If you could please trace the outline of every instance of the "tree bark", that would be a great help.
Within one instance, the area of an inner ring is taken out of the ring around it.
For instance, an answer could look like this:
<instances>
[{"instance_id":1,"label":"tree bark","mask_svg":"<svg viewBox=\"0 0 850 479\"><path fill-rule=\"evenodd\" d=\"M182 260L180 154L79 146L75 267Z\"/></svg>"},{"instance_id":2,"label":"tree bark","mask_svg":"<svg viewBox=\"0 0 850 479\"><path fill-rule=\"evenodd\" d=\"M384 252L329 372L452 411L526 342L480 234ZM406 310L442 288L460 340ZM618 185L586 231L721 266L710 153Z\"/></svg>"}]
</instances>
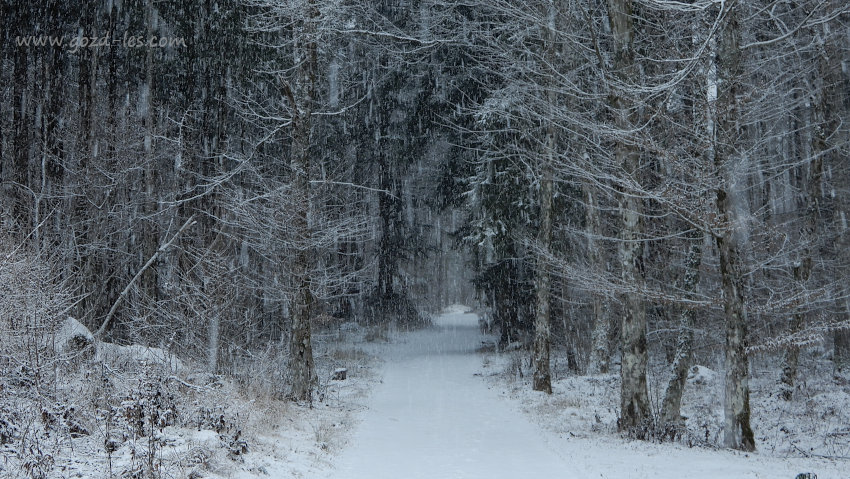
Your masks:
<instances>
[{"instance_id":1,"label":"tree bark","mask_svg":"<svg viewBox=\"0 0 850 479\"><path fill-rule=\"evenodd\" d=\"M726 372L724 406L724 442L727 447L750 451L755 449L754 435L750 425L749 383L749 368L747 350L747 321L742 263L739 253L737 224L730 185L732 181L729 163L739 141L738 108L738 83L742 75L740 43L740 31L737 15L737 1L731 0L724 5L724 24L721 31L717 58L718 63L717 129L715 151L715 168L719 185L716 191L716 203L717 215L721 221L721 230L715 235L718 249L725 319L725 362Z\"/></svg>"},{"instance_id":2,"label":"tree bark","mask_svg":"<svg viewBox=\"0 0 850 479\"><path fill-rule=\"evenodd\" d=\"M834 375L838 377L844 376L850 374L850 329L840 329L833 332L833 355ZM850 300L846 306L845 318L850 318Z\"/></svg>"},{"instance_id":3,"label":"tree bark","mask_svg":"<svg viewBox=\"0 0 850 479\"><path fill-rule=\"evenodd\" d=\"M29 192L29 154L30 136L29 103L33 89L28 77L30 52L23 48L14 49L12 101L13 105L12 125L13 137L12 163L8 177L11 181L10 191L12 199L12 219L16 222L15 226L22 235L26 235L32 223L29 205L31 198ZM23 30L30 26L30 5L26 3L19 3L16 8L16 22L21 35L27 35L31 33Z\"/></svg>"},{"instance_id":4,"label":"tree bark","mask_svg":"<svg viewBox=\"0 0 850 479\"><path fill-rule=\"evenodd\" d=\"M153 257L159 242L159 232L157 212L159 207L157 196L161 186L159 173L154 155L154 129L153 125L155 120L153 98L154 86L153 63L154 47L148 46L146 50L145 63L145 82L143 89L144 110L142 117L144 132L144 177L145 193L143 201L143 210L145 218L142 225L142 232L141 236L143 257ZM149 299L155 303L158 299L158 265L155 264L145 270L140 280L140 288ZM146 0L145 16L147 38L153 38L154 7L153 0Z\"/></svg>"},{"instance_id":5,"label":"tree bark","mask_svg":"<svg viewBox=\"0 0 850 479\"><path fill-rule=\"evenodd\" d=\"M395 281L399 274L398 270L402 246L398 229L401 221L400 200L396 194L398 190L395 184L398 179L396 168L390 164L387 151L390 147L388 141L378 140L375 145L380 173L380 187L382 191L378 196L378 209L380 218L381 232L377 257L378 275L376 289L377 318L372 318L380 322L403 319L396 314L399 291L395 291Z\"/></svg>"},{"instance_id":6,"label":"tree bark","mask_svg":"<svg viewBox=\"0 0 850 479\"><path fill-rule=\"evenodd\" d=\"M602 296L594 294L592 298L593 329L591 341L592 345L589 369L591 373L608 374L609 370L609 358L608 337L610 325L609 317L603 306ZM594 186L585 185L586 209L586 217L588 236L587 246L590 264L600 271L604 271L605 267L599 246L595 239L601 235L601 229L599 213Z\"/></svg>"},{"instance_id":7,"label":"tree bark","mask_svg":"<svg viewBox=\"0 0 850 479\"><path fill-rule=\"evenodd\" d=\"M793 275L799 287L805 288L811 274L814 260L814 248L818 235L818 226L820 222L822 180L823 174L823 156L827 154L826 133L827 123L831 114L831 105L823 85L819 85L814 93L817 100L813 102L811 121L813 129L810 140L811 148L807 179L799 182L805 188L801 208L805 213L800 241L803 246L802 253L793 266ZM780 384L780 397L785 400L790 400L793 395L794 385L797 374L800 348L792 343L786 350ZM832 77L825 53L819 55L819 72L820 81L827 82ZM805 326L806 315L802 312L796 312L793 316L790 329L791 334L799 331Z\"/></svg>"},{"instance_id":8,"label":"tree bark","mask_svg":"<svg viewBox=\"0 0 850 479\"><path fill-rule=\"evenodd\" d=\"M539 160L540 170L539 219L537 267L535 279L536 295L536 308L534 324L535 337L533 351L533 390L551 394L550 345L551 324L550 297L551 279L546 263L546 254L551 250L553 214L553 164L558 141L557 130L551 120L546 131L546 150ZM555 65L557 49L555 30L558 20L558 11L554 2L548 3L545 54L548 65ZM557 97L553 85L549 85L546 92L546 97L549 108L553 109L557 108Z\"/></svg>"},{"instance_id":9,"label":"tree bark","mask_svg":"<svg viewBox=\"0 0 850 479\"><path fill-rule=\"evenodd\" d=\"M535 336L533 358L534 369L533 376L533 390L542 391L548 394L552 393L550 363L550 276L545 264L545 253L551 248L552 232L552 216L553 176L550 159L548 157L544 162L540 191L540 229L538 235L539 248L543 250L538 255L537 261L536 284L537 299L535 323ZM550 148L554 148L554 129L550 129L548 143Z\"/></svg>"},{"instance_id":10,"label":"tree bark","mask_svg":"<svg viewBox=\"0 0 850 479\"><path fill-rule=\"evenodd\" d=\"M299 401L310 401L318 381L313 358L310 320L314 302L311 277L313 266L312 236L308 216L310 209L310 179L312 136L311 120L316 92L317 58L317 23L319 19L317 0L309 0L306 5L305 18L296 42L296 75L293 94L291 100L293 113L292 166L294 174L293 195L296 211L292 225L296 236L296 251L293 268L293 273L296 290L293 307L289 359L291 382L290 398Z\"/></svg>"},{"instance_id":11,"label":"tree bark","mask_svg":"<svg viewBox=\"0 0 850 479\"><path fill-rule=\"evenodd\" d=\"M780 379L780 390L779 395L783 400L790 401L793 396L794 385L797 374L800 350L799 346L794 344L790 344L785 352L783 363L782 373ZM803 285L808 281L811 272L813 259L810 248L806 247L803 253L804 257L793 266L793 275L798 284ZM791 334L798 332L802 329L805 323L805 314L801 312L796 312L793 316L790 331ZM813 241L810 238L802 241Z\"/></svg>"},{"instance_id":12,"label":"tree bark","mask_svg":"<svg viewBox=\"0 0 850 479\"><path fill-rule=\"evenodd\" d=\"M720 269L723 292L726 336L725 355L726 373L724 411L724 442L727 447L751 451L755 450L754 435L750 425L750 410L749 399L747 341L747 320L744 304L744 288L741 270L741 262L732 232L727 231L716 239L720 254ZM729 213L728 194L721 189L718 193L718 206L721 211Z\"/></svg>"},{"instance_id":13,"label":"tree bark","mask_svg":"<svg viewBox=\"0 0 850 479\"><path fill-rule=\"evenodd\" d=\"M639 291L643 278L642 199L630 192L624 184L620 189L619 207L622 221L620 256L624 284L634 287L634 291L626 293L624 299L624 312L621 323L622 352L621 365L621 405L619 430L630 431L643 438L647 423L651 420L646 377L647 359L646 312L642 295ZM615 76L620 82L627 83L638 73L634 63L633 40L634 30L631 0L607 0L609 20L615 46L614 59ZM637 181L639 174L639 152L633 143L621 137L616 143L614 153L616 163L620 165L627 181ZM631 106L623 85L616 85L611 94L611 105L615 115L615 125L623 136L632 129Z\"/></svg>"},{"instance_id":14,"label":"tree bark","mask_svg":"<svg viewBox=\"0 0 850 479\"><path fill-rule=\"evenodd\" d=\"M681 313L676 355L672 366L671 376L667 386L662 404L661 415L661 420L664 426L670 428L676 428L684 426L684 420L681 415L681 404L689 369L692 363L694 334L693 330L695 310L691 308L686 307ZM695 291L699 278L699 269L702 257L702 235L694 235L685 263L685 271L682 288L685 293L691 293Z\"/></svg>"}]
</instances>

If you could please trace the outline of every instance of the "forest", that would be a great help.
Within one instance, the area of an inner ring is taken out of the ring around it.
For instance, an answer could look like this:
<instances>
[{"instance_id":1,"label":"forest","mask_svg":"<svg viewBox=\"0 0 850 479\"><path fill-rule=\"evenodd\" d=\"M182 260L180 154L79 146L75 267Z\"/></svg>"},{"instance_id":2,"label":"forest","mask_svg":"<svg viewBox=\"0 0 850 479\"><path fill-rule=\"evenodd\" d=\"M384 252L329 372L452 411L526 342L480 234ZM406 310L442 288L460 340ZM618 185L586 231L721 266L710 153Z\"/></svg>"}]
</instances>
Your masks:
<instances>
[{"instance_id":1,"label":"forest","mask_svg":"<svg viewBox=\"0 0 850 479\"><path fill-rule=\"evenodd\" d=\"M632 438L672 442L691 434L681 409L690 370L705 364L722 371L723 409L716 445L748 452L756 449L750 381L756 363L773 377L771 395L792 402L808 376L806 357L828 360L830 386L841 392L850 379L850 5L842 0L174 0L2 1L0 54L0 445L22 440L24 405L60 402L62 376L83 363L95 365L94 344L150 347L206 373L250 385L264 382L270 397L310 404L323 394L313 349L317 333L352 322L374 331L424 328L433 312L455 303L473 305L499 351L521 351L534 390L552 394L552 362L564 364L572 375L616 375L619 382L615 430ZM59 332L79 326L84 331L66 351L55 346ZM102 424L100 406L89 406L92 424ZM41 465L33 452L30 475Z\"/></svg>"}]
</instances>

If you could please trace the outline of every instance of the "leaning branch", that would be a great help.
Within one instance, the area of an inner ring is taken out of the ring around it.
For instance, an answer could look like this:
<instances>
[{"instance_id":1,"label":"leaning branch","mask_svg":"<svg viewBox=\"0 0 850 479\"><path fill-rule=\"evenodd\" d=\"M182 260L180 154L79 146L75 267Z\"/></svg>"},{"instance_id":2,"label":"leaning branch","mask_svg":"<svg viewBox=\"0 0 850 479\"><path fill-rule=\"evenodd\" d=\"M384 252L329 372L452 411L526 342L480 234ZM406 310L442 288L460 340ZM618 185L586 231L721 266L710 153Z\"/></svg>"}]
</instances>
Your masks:
<instances>
[{"instance_id":1,"label":"leaning branch","mask_svg":"<svg viewBox=\"0 0 850 479\"><path fill-rule=\"evenodd\" d=\"M149 259L129 282L113 304L99 329L94 334L95 338L100 338L105 331L123 299L125 298L134 284L149 267L155 262L159 255L166 251L183 231L195 223L195 216L193 213L189 218L171 238L160 246Z\"/></svg>"}]
</instances>

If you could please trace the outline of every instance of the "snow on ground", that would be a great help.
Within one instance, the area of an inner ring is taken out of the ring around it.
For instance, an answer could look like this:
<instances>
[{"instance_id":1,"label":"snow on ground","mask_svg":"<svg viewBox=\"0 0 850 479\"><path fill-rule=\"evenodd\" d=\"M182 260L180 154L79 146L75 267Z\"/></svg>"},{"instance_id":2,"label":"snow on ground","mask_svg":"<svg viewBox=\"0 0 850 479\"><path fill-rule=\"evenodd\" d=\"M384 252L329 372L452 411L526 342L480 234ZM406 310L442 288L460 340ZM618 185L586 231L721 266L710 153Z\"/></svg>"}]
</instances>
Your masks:
<instances>
[{"instance_id":1,"label":"snow on ground","mask_svg":"<svg viewBox=\"0 0 850 479\"><path fill-rule=\"evenodd\" d=\"M667 443L658 444L622 439L613 432L618 386L616 376L565 377L554 381L555 394L549 396L531 391L526 377L511 380L504 372L522 371L523 353L483 356L478 351L482 343L477 317L456 306L435 320L435 328L402 335L376 352L386 360L381 384L376 388L359 427L328 477L341 479L420 478L485 478L489 479L526 477L677 478L794 478L800 472L815 472L820 479L846 477L850 465L848 461L811 458L782 458L763 452L752 454ZM698 368L690 382L704 385L717 380L714 371Z\"/></svg>"},{"instance_id":2,"label":"snow on ground","mask_svg":"<svg viewBox=\"0 0 850 479\"><path fill-rule=\"evenodd\" d=\"M434 328L410 333L387 345L382 355L386 359L382 382L374 392L359 429L351 440L351 447L344 451L332 476L341 479L440 478L558 477L570 469L567 459L552 453L542 438L539 429L516 411L474 374L480 369L480 358L475 352L481 343L477 315L454 312L437 318Z\"/></svg>"},{"instance_id":3,"label":"snow on ground","mask_svg":"<svg viewBox=\"0 0 850 479\"><path fill-rule=\"evenodd\" d=\"M481 344L495 340L481 334L477 316L466 306L454 305L435 318L433 327L408 333L363 330L351 324L331 334L317 334L315 347L321 386L315 403L299 405L270 397L251 396L230 380L207 374L176 371L131 377L104 363L102 389L92 388L92 398L121 386L126 399L114 412L126 418L156 397L158 413L198 411L197 424L177 421L152 433L132 438L115 436L121 431L91 429L84 435L73 436L73 408L46 405L40 421L56 421L50 444L41 444L51 455L43 465L32 451L3 451L0 476L28 477L16 464L49 472L42 477L110 477L136 477L155 449L153 465L161 477L370 479L393 478L466 479L599 477L604 478L793 478L801 472L815 472L820 479L847 478L850 460L804 457L800 454L847 456L847 445L841 440L848 423L848 390L818 378L827 375L805 375L794 401L786 403L765 392L775 380L772 368L754 366L754 416L759 452L746 454L704 446L714 441L719 421L721 373L702 365L691 371L683 409L694 437L682 444L659 444L622 439L615 431L619 383L616 375L577 376L564 374L564 365L556 361L553 396L530 391L527 352L489 353ZM808 357L800 370L813 371L825 367L822 358ZM331 373L343 366L349 371L345 381L330 380ZM143 367L171 365L168 361L140 361ZM104 452L109 437L119 437L111 454ZM69 326L65 340L80 336L78 328ZM138 356L133 347L116 350Z\"/></svg>"},{"instance_id":4,"label":"snow on ground","mask_svg":"<svg viewBox=\"0 0 850 479\"><path fill-rule=\"evenodd\" d=\"M544 431L550 447L569 458L576 477L634 478L795 478L799 473L812 472L820 479L849 477L850 461L846 453L830 454L831 458L817 457L818 452L786 447L788 440L778 441L766 432L776 429L795 429L799 432L793 441L807 445L822 443L829 440L823 433L828 426L824 425L818 430L806 426L812 419L798 411L799 402L785 403L766 391L769 380L754 379L753 410L758 452L749 454L711 447L717 443L722 414L722 374L700 365L690 373L683 405L683 412L693 435L680 443L653 443L622 438L615 432L619 397L619 379L616 374L580 376L560 374L553 381L553 394L549 396L531 390L527 353L514 352L507 354L486 354L483 364L483 376L492 387L501 391L504 398ZM838 404L848 404L845 398Z\"/></svg>"},{"instance_id":5,"label":"snow on ground","mask_svg":"<svg viewBox=\"0 0 850 479\"><path fill-rule=\"evenodd\" d=\"M160 349L95 342L91 333L76 321L68 320L56 335L55 348L68 358L51 401L22 394L0 398L0 476L4 478L133 478L150 477L173 478L312 478L327 470L332 459L344 446L371 389L378 379L373 372L378 360L362 350L371 346L364 338L366 332L355 325L342 325L335 331L316 331L314 349L320 384L316 400L311 404L295 404L279 397L281 364L278 354L252 363L254 368L267 369L247 371L245 375L220 376L202 372L204 368L182 363ZM344 381L331 380L332 372L346 367L348 375Z\"/></svg>"},{"instance_id":6,"label":"snow on ground","mask_svg":"<svg viewBox=\"0 0 850 479\"><path fill-rule=\"evenodd\" d=\"M317 368L320 372L320 389L317 400L309 405L287 403L287 411L280 415L265 415L265 428L257 428L262 432L255 440L250 452L242 457L240 463L213 477L245 479L262 478L312 478L319 477L330 468L336 457L349 443L351 433L367 408L370 392L380 380L374 371L381 361L368 351L377 350L374 343L363 339L364 331L351 324L345 334L340 338L324 341L320 338L314 338ZM342 381L330 380L331 373L343 366L347 371L347 378Z\"/></svg>"}]
</instances>

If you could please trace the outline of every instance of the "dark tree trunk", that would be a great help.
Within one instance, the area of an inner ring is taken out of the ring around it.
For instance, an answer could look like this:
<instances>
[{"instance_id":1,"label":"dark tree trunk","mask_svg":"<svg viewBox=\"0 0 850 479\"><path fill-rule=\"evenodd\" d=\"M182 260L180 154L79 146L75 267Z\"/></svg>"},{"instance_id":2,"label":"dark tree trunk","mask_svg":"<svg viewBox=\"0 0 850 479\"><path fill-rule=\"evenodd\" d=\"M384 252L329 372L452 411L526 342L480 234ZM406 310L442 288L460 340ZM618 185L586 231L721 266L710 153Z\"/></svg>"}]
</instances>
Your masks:
<instances>
[{"instance_id":1,"label":"dark tree trunk","mask_svg":"<svg viewBox=\"0 0 850 479\"><path fill-rule=\"evenodd\" d=\"M538 258L538 264L536 274L536 287L537 297L535 325L535 334L533 358L534 369L533 376L533 390L542 391L548 394L552 394L550 362L550 276L545 261L544 253L539 253ZM549 158L544 164L540 192L540 229L538 233L539 247L548 252L551 245L552 237L552 220L553 174ZM550 130L548 142L550 149L554 149L554 131Z\"/></svg>"},{"instance_id":2,"label":"dark tree trunk","mask_svg":"<svg viewBox=\"0 0 850 479\"><path fill-rule=\"evenodd\" d=\"M29 103L33 94L31 85L29 81L29 64L30 52L25 48L15 48L13 55L13 95L12 99L13 111L13 121L12 128L14 133L11 171L7 178L11 180L10 190L12 201L12 216L20 233L27 234L31 226L30 205L32 198L28 192L29 188L30 131L32 126L29 122ZM26 3L18 3L16 10L16 24L21 35L32 34L24 30L30 26L30 5Z\"/></svg>"},{"instance_id":3,"label":"dark tree trunk","mask_svg":"<svg viewBox=\"0 0 850 479\"><path fill-rule=\"evenodd\" d=\"M146 50L145 63L145 83L143 89L144 100L145 104L142 119L144 131L144 180L145 193L143 201L143 209L144 217L141 234L142 244L142 262L153 256L159 244L159 208L158 195L162 189L160 173L155 156L154 138L155 134L154 127L156 116L154 112L154 48L149 46ZM146 270L140 281L140 288L153 305L159 300L158 282L159 264L156 264ZM153 0L146 0L145 14L146 32L147 38L153 38L154 33L153 28L154 9Z\"/></svg>"},{"instance_id":4,"label":"dark tree trunk","mask_svg":"<svg viewBox=\"0 0 850 479\"><path fill-rule=\"evenodd\" d=\"M834 372L836 376L841 376L850 375L850 330L846 329L843 329L833 332L833 354ZM850 306L848 306L846 316L850 316Z\"/></svg>"},{"instance_id":5,"label":"dark tree trunk","mask_svg":"<svg viewBox=\"0 0 850 479\"><path fill-rule=\"evenodd\" d=\"M717 112L717 130L714 162L719 186L716 192L716 210L721 222L721 230L716 237L719 254L720 271L724 306L726 339L725 350L726 375L724 409L724 441L727 447L751 451L755 449L754 435L750 425L749 376L747 321L742 263L738 248L738 239L740 232L735 230L737 224L732 196L730 163L740 137L739 126L738 84L742 76L740 42L741 35L737 15L737 2L733 0L724 4L724 24L720 35L717 59L718 81Z\"/></svg>"},{"instance_id":6,"label":"dark tree trunk","mask_svg":"<svg viewBox=\"0 0 850 479\"><path fill-rule=\"evenodd\" d=\"M590 373L609 374L609 354L608 339L610 324L609 317L603 303L603 299L599 294L594 294L591 299L592 303L593 325L591 345ZM605 270L605 265L602 251L596 240L602 233L599 208L595 188L590 185L585 185L586 211L586 216L588 235L587 247L591 266L597 269L600 273Z\"/></svg>"},{"instance_id":7,"label":"dark tree trunk","mask_svg":"<svg viewBox=\"0 0 850 479\"><path fill-rule=\"evenodd\" d=\"M305 6L304 21L296 42L297 60L296 77L291 100L293 113L292 164L294 178L292 194L296 210L293 223L297 250L294 261L293 274L296 291L294 299L291 332L289 365L291 377L290 399L309 402L318 381L312 352L311 315L314 303L311 276L314 266L314 254L312 250L312 238L308 217L310 206L310 179L312 140L312 115L316 93L317 57L317 23L320 19L317 0L309 0Z\"/></svg>"}]
</instances>

